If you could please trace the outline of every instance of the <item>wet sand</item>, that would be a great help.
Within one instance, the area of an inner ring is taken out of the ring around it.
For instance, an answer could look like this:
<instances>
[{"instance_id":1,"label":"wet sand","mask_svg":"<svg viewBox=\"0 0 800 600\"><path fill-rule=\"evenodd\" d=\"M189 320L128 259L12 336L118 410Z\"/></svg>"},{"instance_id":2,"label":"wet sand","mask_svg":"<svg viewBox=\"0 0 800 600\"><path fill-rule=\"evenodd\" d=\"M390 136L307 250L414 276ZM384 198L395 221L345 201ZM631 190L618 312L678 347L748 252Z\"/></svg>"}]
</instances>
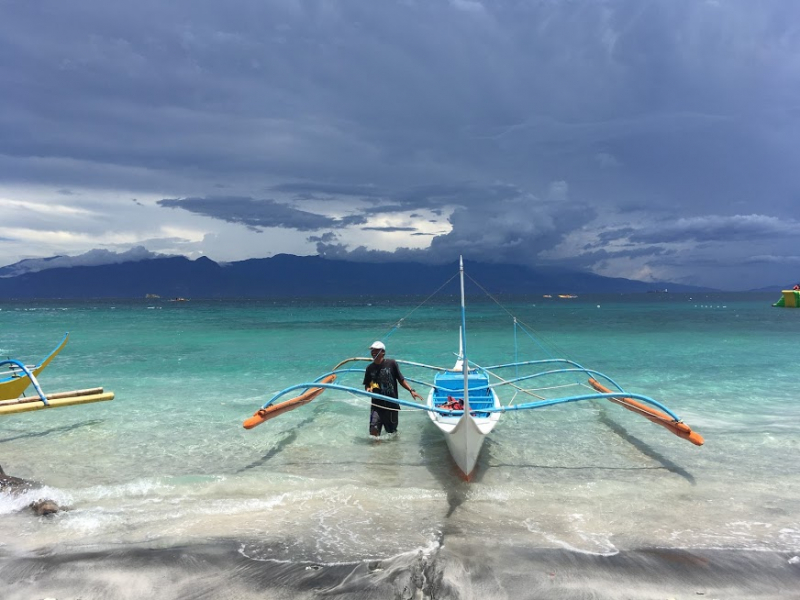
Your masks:
<instances>
[{"instance_id":1,"label":"wet sand","mask_svg":"<svg viewBox=\"0 0 800 600\"><path fill-rule=\"evenodd\" d=\"M712 550L695 551L644 549L605 556L550 549L533 549L503 545L466 543L450 535L447 544L428 553L414 552L383 560L336 564L292 563L245 556L241 542L229 541L170 547L124 547L64 552L55 549L29 556L0 555L0 580L5 600L57 599L68 600L157 598L161 600L196 599L279 600L329 598L345 599L484 600L548 599L557 600L697 600L800 600L800 563L789 553Z\"/></svg>"}]
</instances>

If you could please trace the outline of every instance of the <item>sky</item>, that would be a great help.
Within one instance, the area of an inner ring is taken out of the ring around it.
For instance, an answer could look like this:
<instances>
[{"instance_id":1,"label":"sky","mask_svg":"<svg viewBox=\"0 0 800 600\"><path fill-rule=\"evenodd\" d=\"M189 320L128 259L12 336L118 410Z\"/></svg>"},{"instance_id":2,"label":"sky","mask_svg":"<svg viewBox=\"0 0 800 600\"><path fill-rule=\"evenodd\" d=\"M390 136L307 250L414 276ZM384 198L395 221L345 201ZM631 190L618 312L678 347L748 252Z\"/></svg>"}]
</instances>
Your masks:
<instances>
[{"instance_id":1,"label":"sky","mask_svg":"<svg viewBox=\"0 0 800 600\"><path fill-rule=\"evenodd\" d=\"M609 276L738 290L793 283L800 279L800 6L797 0L221 0L36 0L0 0L0 265L59 255L86 262L109 262L165 254L227 262L286 253L360 261L451 263L460 253L470 260L577 269Z\"/></svg>"}]
</instances>

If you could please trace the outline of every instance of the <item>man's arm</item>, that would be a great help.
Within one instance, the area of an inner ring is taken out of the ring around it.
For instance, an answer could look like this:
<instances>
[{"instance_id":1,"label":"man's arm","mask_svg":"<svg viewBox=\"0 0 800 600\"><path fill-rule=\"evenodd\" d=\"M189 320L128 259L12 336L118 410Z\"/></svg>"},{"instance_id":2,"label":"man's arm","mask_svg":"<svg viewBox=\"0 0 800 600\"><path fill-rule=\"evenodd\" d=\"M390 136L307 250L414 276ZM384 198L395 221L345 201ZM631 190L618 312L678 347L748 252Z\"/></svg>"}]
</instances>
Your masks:
<instances>
[{"instance_id":1,"label":"man's arm","mask_svg":"<svg viewBox=\"0 0 800 600\"><path fill-rule=\"evenodd\" d=\"M413 398L418 399L421 401L424 399L409 385L405 379L402 379L399 381L402 387L403 387L411 393L412 397Z\"/></svg>"},{"instance_id":2,"label":"man's arm","mask_svg":"<svg viewBox=\"0 0 800 600\"><path fill-rule=\"evenodd\" d=\"M421 396L408 384L400 371L399 367L397 363L393 361L392 368L393 368L395 377L401 386L411 393L412 397L421 401L423 400Z\"/></svg>"}]
</instances>

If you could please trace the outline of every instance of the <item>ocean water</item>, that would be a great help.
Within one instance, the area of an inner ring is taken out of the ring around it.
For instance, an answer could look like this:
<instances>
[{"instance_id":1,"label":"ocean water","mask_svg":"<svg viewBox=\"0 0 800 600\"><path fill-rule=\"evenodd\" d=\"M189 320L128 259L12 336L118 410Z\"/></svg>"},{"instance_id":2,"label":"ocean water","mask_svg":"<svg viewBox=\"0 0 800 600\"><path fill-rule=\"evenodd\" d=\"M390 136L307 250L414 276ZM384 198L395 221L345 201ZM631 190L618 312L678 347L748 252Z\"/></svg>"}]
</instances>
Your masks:
<instances>
[{"instance_id":1,"label":"ocean water","mask_svg":"<svg viewBox=\"0 0 800 600\"><path fill-rule=\"evenodd\" d=\"M502 309L487 299L468 298L468 352L479 365L514 360L512 314L536 331L536 340L518 335L520 357L565 356L611 376L625 388L663 402L706 438L700 448L611 403L592 402L505 414L485 444L472 482L461 480L441 436L423 411L402 410L398 435L370 439L367 401L336 390L248 432L241 422L284 387L312 379L345 358L365 355L373 339L386 339L389 357L452 366L461 316L455 298L378 298L255 300L0 301L0 354L33 363L45 356L69 330L70 343L38 379L46 392L101 386L117 395L109 402L0 417L0 463L7 473L44 484L22 494L0 493L0 550L12 599L35 592L101 598L107 591L88 572L68 570L66 557L107 557L142 549L207 556L208 548L227 548L241 573L271 572L270 581L249 581L267 597L514 597L510 585L531 594L517 597L667 598L685 572L634 594L595 583L559 580L559 563L601 577L630 555L641 569L643 552L678 556L727 556L728 584L695 578L683 592L726 589L729 597L796 598L800 577L800 365L796 352L800 331L800 310L771 308L775 294L649 294L550 299L538 297L501 297ZM68 581L31 578L30 560L56 556ZM24 507L38 497L49 497L69 509L49 517L36 517ZM145 573L147 568L127 554L110 568L113 573ZM154 574L142 589L119 583L115 597L144 597L157 578ZM162 588L155 597L196 597L184 590ZM227 566L205 589L221 590ZM607 595L568 595L597 585ZM749 568L770 577L735 579ZM430 569L446 549L446 568ZM491 578L478 575L492 563L497 571Z\"/></svg>"}]
</instances>

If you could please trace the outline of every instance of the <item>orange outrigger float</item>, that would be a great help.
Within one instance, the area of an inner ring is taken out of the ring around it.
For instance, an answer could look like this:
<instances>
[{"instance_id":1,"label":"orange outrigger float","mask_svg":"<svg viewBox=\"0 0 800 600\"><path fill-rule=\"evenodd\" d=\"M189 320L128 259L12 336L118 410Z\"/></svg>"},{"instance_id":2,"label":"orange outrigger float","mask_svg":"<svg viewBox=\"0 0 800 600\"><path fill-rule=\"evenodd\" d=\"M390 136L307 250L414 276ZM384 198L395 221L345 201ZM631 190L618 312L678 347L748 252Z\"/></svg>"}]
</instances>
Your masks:
<instances>
[{"instance_id":1,"label":"orange outrigger float","mask_svg":"<svg viewBox=\"0 0 800 600\"><path fill-rule=\"evenodd\" d=\"M308 390L302 394L289 400L260 409L251 417L245 420L243 425L245 429L251 429L263 423L284 413L295 409L308 403L325 391L324 387L315 387ZM334 382L337 376L332 374L322 379L321 383L328 384Z\"/></svg>"},{"instance_id":2,"label":"orange outrigger float","mask_svg":"<svg viewBox=\"0 0 800 600\"><path fill-rule=\"evenodd\" d=\"M704 445L704 438L681 420L677 420L665 413L650 407L638 401L631 398L617 397L612 397L608 400L643 416L652 422L662 426L676 435L689 441L695 445L700 446ZM610 394L612 391L601 384L591 377L589 380L590 385L598 391L602 393Z\"/></svg>"}]
</instances>

